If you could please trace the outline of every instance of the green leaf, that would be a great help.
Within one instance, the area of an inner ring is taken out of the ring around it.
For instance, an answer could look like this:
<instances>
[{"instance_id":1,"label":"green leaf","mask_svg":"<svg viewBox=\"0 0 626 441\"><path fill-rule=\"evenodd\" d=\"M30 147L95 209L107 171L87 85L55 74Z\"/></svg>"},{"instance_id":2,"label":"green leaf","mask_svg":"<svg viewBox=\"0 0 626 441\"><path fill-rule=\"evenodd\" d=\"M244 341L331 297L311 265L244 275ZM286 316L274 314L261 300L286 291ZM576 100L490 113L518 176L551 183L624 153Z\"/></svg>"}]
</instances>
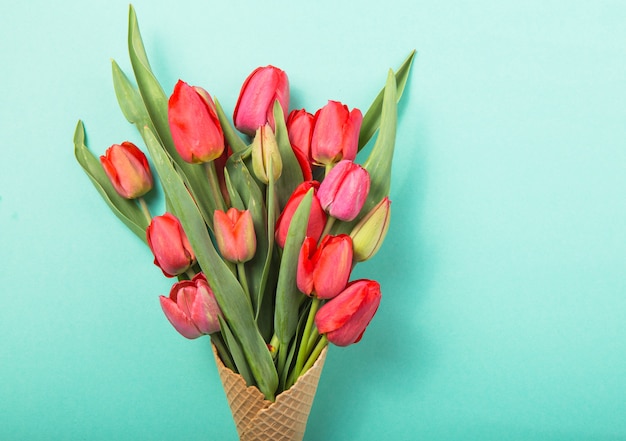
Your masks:
<instances>
[{"instance_id":1,"label":"green leaf","mask_svg":"<svg viewBox=\"0 0 626 441\"><path fill-rule=\"evenodd\" d=\"M281 261L276 293L275 332L282 346L288 345L296 330L298 319L298 309L304 295L297 288L296 281L298 258L306 233L314 189L310 189L300 203L293 217L289 227Z\"/></svg>"},{"instance_id":2,"label":"green leaf","mask_svg":"<svg viewBox=\"0 0 626 441\"><path fill-rule=\"evenodd\" d=\"M373 148L369 156L363 165L370 175L370 190L365 204L362 213L368 213L383 197L388 196L390 187L391 177L391 169L395 143L396 134L397 116L396 81L392 70L389 70L382 103L381 120L379 133Z\"/></svg>"},{"instance_id":3,"label":"green leaf","mask_svg":"<svg viewBox=\"0 0 626 441\"><path fill-rule=\"evenodd\" d=\"M103 169L99 160L90 152L85 143L85 133L83 123L79 120L74 133L74 147L75 157L91 180L94 186L117 217L121 220L143 241L147 243L146 234L146 229L148 225L148 221L139 207L134 200L129 200L119 195L111 183Z\"/></svg>"},{"instance_id":4,"label":"green leaf","mask_svg":"<svg viewBox=\"0 0 626 441\"><path fill-rule=\"evenodd\" d=\"M236 132L234 128L231 124L229 120L226 116L218 100L214 96L214 101L218 118L223 131L226 142L230 145L234 153L242 152L247 149L247 145L240 137Z\"/></svg>"},{"instance_id":5,"label":"green leaf","mask_svg":"<svg viewBox=\"0 0 626 441\"><path fill-rule=\"evenodd\" d=\"M384 87L379 93L364 116L360 132L359 141L359 151L367 144L379 127L381 120L381 113L383 105L383 101ZM395 74L395 79L397 84L396 95L396 100L400 100L404 90L416 51L414 49L405 60Z\"/></svg>"},{"instance_id":6,"label":"green leaf","mask_svg":"<svg viewBox=\"0 0 626 441\"><path fill-rule=\"evenodd\" d=\"M166 153L162 149L156 137L146 126L144 135L151 155L174 214L180 219L199 264L212 288L225 319L242 350L256 384L267 399L273 400L278 383L278 376L270 353L255 324L251 302L235 276L217 252L211 240L205 223L193 199L180 176L179 176Z\"/></svg>"},{"instance_id":7,"label":"green leaf","mask_svg":"<svg viewBox=\"0 0 626 441\"><path fill-rule=\"evenodd\" d=\"M135 124L139 130L144 126L153 126L138 90L133 86L128 78L116 62L112 59L112 74L115 93L120 107L126 119L132 124Z\"/></svg>"},{"instance_id":8,"label":"green leaf","mask_svg":"<svg viewBox=\"0 0 626 441\"><path fill-rule=\"evenodd\" d=\"M228 348L230 354L237 369L237 371L244 379L247 385L254 385L254 379L251 373L245 358L245 356L238 343L234 335L230 329L227 322L220 315L219 318L221 333Z\"/></svg>"},{"instance_id":9,"label":"green leaf","mask_svg":"<svg viewBox=\"0 0 626 441\"><path fill-rule=\"evenodd\" d=\"M303 182L303 176L302 171L289 141L288 134L285 123L285 116L277 99L274 104L273 113L276 124L275 135L277 141L282 162L283 162L282 170L282 174L276 182L276 190L279 206L284 207L295 189L299 184Z\"/></svg>"},{"instance_id":10,"label":"green leaf","mask_svg":"<svg viewBox=\"0 0 626 441\"><path fill-rule=\"evenodd\" d=\"M132 4L129 9L129 21L128 38L129 54L139 91L152 124L146 124L157 137L162 147L174 162L182 177L198 204L202 215L206 223L211 227L213 222L213 213L218 207L217 203L212 196L204 167L197 164L190 164L184 161L177 152L174 145L169 127L168 116L168 100L163 90L151 69L140 33L136 15ZM142 127L139 127L140 133L144 132Z\"/></svg>"}]
</instances>

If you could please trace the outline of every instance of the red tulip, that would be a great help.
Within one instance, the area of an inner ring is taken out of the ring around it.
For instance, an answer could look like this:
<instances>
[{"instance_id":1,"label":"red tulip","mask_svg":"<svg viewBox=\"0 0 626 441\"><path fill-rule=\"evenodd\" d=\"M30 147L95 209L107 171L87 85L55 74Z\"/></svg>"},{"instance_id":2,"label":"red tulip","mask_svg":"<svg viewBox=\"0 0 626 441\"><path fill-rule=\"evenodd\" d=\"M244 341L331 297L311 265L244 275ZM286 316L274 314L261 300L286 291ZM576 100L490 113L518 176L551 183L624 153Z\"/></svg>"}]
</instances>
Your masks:
<instances>
[{"instance_id":1,"label":"red tulip","mask_svg":"<svg viewBox=\"0 0 626 441\"><path fill-rule=\"evenodd\" d=\"M176 150L185 161L191 163L200 163L209 162L221 156L225 148L224 135L211 97L205 90L198 87L193 87L179 79L168 102L168 121Z\"/></svg>"},{"instance_id":2,"label":"red tulip","mask_svg":"<svg viewBox=\"0 0 626 441\"><path fill-rule=\"evenodd\" d=\"M287 76L285 72L271 65L264 67L259 67L250 74L243 84L234 112L233 118L235 127L240 131L249 135L253 136L258 128L268 123L275 130L273 111L274 102L278 100L285 115L287 115L289 102L289 85Z\"/></svg>"},{"instance_id":3,"label":"red tulip","mask_svg":"<svg viewBox=\"0 0 626 441\"><path fill-rule=\"evenodd\" d=\"M154 255L154 263L161 268L166 277L173 277L186 271L195 263L195 256L180 222L175 216L169 213L163 215L154 217L147 229L147 238L148 244Z\"/></svg>"},{"instance_id":4,"label":"red tulip","mask_svg":"<svg viewBox=\"0 0 626 441\"><path fill-rule=\"evenodd\" d=\"M293 148L301 152L305 157L310 158L310 152L311 140L314 124L314 116L303 109L298 110L293 110L289 115L286 122L289 140Z\"/></svg>"},{"instance_id":5,"label":"red tulip","mask_svg":"<svg viewBox=\"0 0 626 441\"><path fill-rule=\"evenodd\" d=\"M342 160L332 168L320 185L318 194L321 204L325 211L335 218L345 221L351 221L358 215L366 200L369 192L370 184L370 180L369 173L364 168L357 164L347 160Z\"/></svg>"},{"instance_id":6,"label":"red tulip","mask_svg":"<svg viewBox=\"0 0 626 441\"><path fill-rule=\"evenodd\" d=\"M179 281L172 286L169 297L160 296L160 303L163 311L169 321L180 334L189 339L197 338L203 335L214 333L220 330L219 316L221 316L221 312L214 295L203 273L199 273L191 280Z\"/></svg>"},{"instance_id":7,"label":"red tulip","mask_svg":"<svg viewBox=\"0 0 626 441\"><path fill-rule=\"evenodd\" d=\"M99 157L104 170L116 191L123 197L129 199L139 198L152 189L153 183L153 179L147 159L144 153L133 144L129 142L124 142L120 145L116 144L107 149L104 155Z\"/></svg>"},{"instance_id":8,"label":"red tulip","mask_svg":"<svg viewBox=\"0 0 626 441\"><path fill-rule=\"evenodd\" d=\"M298 186L291 195L277 221L275 231L275 236L277 244L282 248L284 247L289 227L294 214L305 195L312 187L314 190L306 234L317 242L321 235L325 225L327 217L316 194L320 184L316 181L305 181Z\"/></svg>"},{"instance_id":9,"label":"red tulip","mask_svg":"<svg viewBox=\"0 0 626 441\"><path fill-rule=\"evenodd\" d=\"M256 239L252 217L250 211L246 210L239 210L235 208L230 208L226 213L217 209L214 213L214 227L217 244L221 254L226 260L237 263L245 262L253 258L256 248Z\"/></svg>"},{"instance_id":10,"label":"red tulip","mask_svg":"<svg viewBox=\"0 0 626 441\"><path fill-rule=\"evenodd\" d=\"M315 239L308 237L304 240L299 256L297 271L297 285L299 290L307 295L314 295L321 299L333 298L343 290L347 284L352 267L352 259L353 255L351 238L347 235L342 234L337 236L326 235L317 248Z\"/></svg>"},{"instance_id":11,"label":"red tulip","mask_svg":"<svg viewBox=\"0 0 626 441\"><path fill-rule=\"evenodd\" d=\"M315 317L315 323L320 334L325 334L329 341L338 346L346 346L360 341L366 328L373 317L380 303L381 297L380 285L375 281L362 279L352 282L338 295L320 308Z\"/></svg>"},{"instance_id":12,"label":"red tulip","mask_svg":"<svg viewBox=\"0 0 626 441\"><path fill-rule=\"evenodd\" d=\"M311 157L316 164L323 165L333 164L343 159L354 160L357 154L359 133L363 117L359 109L349 110L347 106L335 101L329 101L327 105L316 112L311 142Z\"/></svg>"}]
</instances>

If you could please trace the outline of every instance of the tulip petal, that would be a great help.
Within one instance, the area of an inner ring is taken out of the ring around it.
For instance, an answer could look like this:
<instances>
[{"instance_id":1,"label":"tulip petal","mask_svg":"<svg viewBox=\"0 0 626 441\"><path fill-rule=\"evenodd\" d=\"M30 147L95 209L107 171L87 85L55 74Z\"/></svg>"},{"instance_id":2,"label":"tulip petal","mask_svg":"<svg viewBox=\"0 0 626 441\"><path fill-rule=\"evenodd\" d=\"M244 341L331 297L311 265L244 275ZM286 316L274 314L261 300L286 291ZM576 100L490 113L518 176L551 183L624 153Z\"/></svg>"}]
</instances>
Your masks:
<instances>
[{"instance_id":1,"label":"tulip petal","mask_svg":"<svg viewBox=\"0 0 626 441\"><path fill-rule=\"evenodd\" d=\"M169 298L164 296L160 296L160 303L165 316L175 329L184 337L190 339L194 339L203 335L187 316L182 312L176 302Z\"/></svg>"}]
</instances>

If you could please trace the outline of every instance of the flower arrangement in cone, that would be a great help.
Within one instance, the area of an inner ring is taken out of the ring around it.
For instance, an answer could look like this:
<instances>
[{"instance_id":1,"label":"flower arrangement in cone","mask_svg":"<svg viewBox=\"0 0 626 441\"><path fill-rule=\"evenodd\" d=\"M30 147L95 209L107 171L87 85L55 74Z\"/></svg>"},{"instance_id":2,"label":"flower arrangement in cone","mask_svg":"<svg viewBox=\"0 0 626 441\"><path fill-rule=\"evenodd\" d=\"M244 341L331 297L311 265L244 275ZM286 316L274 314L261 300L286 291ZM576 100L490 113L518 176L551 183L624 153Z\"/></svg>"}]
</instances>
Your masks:
<instances>
[{"instance_id":1,"label":"flower arrangement in cone","mask_svg":"<svg viewBox=\"0 0 626 441\"><path fill-rule=\"evenodd\" d=\"M244 422L236 422L242 440L250 432L256 416L282 401L292 407L304 400L311 404L319 374L308 370L321 368L327 344L346 346L359 341L379 306L381 295L380 283L368 279L350 280L353 266L372 257L381 246L389 225L390 213L389 187L397 117L397 103L403 91L414 56L412 52L396 72L389 71L385 85L365 114L334 100L312 114L303 109L289 111L289 83L286 73L273 66L258 67L244 82L230 122L217 99L201 88L179 80L168 98L151 70L138 28L135 12L130 6L128 45L136 86L113 61L113 79L116 95L125 118L139 129L150 159L130 141L112 145L99 159L87 149L83 124L79 121L74 137L76 158L114 213L149 247L165 277L176 279L168 296L160 296L160 305L167 319L181 335L191 340L209 334L227 393L236 386L239 399L252 391L261 404L245 403L237 406L251 409ZM157 176L165 195L166 212L153 217L143 196L152 189ZM268 439L300 439L309 413L305 410L302 425L283 436L267 435ZM358 153L378 134L365 161L357 162ZM311 383L298 393L299 383Z\"/></svg>"}]
</instances>

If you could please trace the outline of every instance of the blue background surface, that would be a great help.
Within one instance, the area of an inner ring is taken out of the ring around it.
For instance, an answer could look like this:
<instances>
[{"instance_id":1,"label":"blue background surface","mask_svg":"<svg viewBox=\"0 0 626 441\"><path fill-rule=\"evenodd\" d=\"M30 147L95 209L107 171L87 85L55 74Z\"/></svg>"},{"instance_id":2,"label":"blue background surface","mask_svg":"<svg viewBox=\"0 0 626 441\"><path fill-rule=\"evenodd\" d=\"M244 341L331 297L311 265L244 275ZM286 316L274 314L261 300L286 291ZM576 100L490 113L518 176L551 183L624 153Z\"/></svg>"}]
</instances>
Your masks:
<instances>
[{"instance_id":1,"label":"blue background surface","mask_svg":"<svg viewBox=\"0 0 626 441\"><path fill-rule=\"evenodd\" d=\"M332 98L365 110L384 82L388 67L397 67L412 48L419 52L401 105L392 184L393 222L385 245L375 259L358 267L355 276L378 279L383 287L383 304L361 343L346 349L331 348L309 422L306 440L588 440L625 440L626 436L626 3L619 1L489 1L287 2L141 1L134 2L152 66L168 95L179 77L210 90L231 114L243 79L258 65L275 64L288 72L292 87L292 108L316 109ZM90 148L99 155L112 143L141 140L118 109L110 78L111 57L130 73L126 48L127 2L111 0L90 2L4 2L0 16L0 85L0 168L0 440L110 440L237 439L206 338L187 342L167 324L156 297L169 291L170 283L152 263L149 251L111 213L73 158L72 136L77 119L85 120Z\"/></svg>"}]
</instances>

